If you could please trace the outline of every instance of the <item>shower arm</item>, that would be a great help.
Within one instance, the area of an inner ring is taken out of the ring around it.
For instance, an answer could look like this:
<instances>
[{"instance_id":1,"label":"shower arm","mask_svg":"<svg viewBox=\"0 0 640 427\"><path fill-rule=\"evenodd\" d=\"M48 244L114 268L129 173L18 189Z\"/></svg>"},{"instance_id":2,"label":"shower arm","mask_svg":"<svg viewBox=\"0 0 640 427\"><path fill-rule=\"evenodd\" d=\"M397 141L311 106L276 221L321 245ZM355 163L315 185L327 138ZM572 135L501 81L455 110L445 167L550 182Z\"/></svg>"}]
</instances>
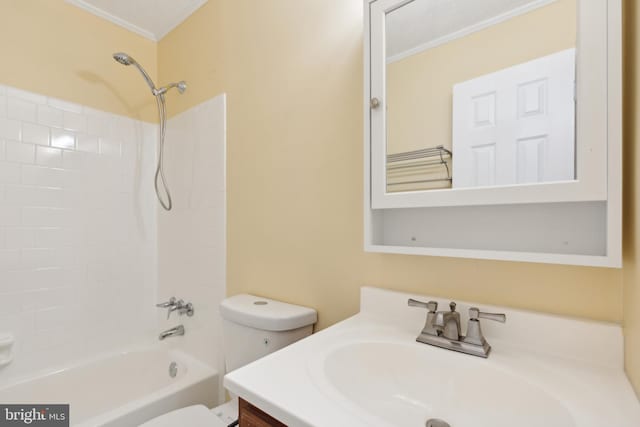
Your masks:
<instances>
[{"instance_id":1,"label":"shower arm","mask_svg":"<svg viewBox=\"0 0 640 427\"><path fill-rule=\"evenodd\" d=\"M173 88L177 88L180 93L184 93L186 89L186 82L182 81L175 83L171 83L158 89L153 88L152 93L156 96L162 95L166 93L168 91Z\"/></svg>"}]
</instances>

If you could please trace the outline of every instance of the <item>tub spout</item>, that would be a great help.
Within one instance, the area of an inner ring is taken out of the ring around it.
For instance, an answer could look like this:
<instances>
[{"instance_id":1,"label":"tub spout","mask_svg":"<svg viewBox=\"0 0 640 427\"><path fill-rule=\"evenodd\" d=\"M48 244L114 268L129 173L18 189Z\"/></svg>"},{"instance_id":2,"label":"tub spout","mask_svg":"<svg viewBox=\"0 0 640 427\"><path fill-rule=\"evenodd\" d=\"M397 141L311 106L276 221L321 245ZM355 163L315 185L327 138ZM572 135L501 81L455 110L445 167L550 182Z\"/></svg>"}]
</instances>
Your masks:
<instances>
[{"instance_id":1,"label":"tub spout","mask_svg":"<svg viewBox=\"0 0 640 427\"><path fill-rule=\"evenodd\" d=\"M163 340L166 338L173 336L181 336L185 334L185 330L183 325L180 325L173 328L167 330L160 333L159 338L159 340Z\"/></svg>"}]
</instances>

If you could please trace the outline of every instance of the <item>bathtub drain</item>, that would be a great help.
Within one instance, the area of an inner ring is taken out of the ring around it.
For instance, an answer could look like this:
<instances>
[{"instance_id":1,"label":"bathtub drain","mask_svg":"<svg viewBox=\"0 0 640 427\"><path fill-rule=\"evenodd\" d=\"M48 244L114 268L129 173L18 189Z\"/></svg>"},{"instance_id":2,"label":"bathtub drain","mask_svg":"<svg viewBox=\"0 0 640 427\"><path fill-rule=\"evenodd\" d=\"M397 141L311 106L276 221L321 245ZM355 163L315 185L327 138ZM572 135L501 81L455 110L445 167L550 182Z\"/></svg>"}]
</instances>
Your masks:
<instances>
[{"instance_id":1,"label":"bathtub drain","mask_svg":"<svg viewBox=\"0 0 640 427\"><path fill-rule=\"evenodd\" d=\"M177 374L177 363L175 362L171 362L169 366L169 374L171 378L175 378Z\"/></svg>"}]
</instances>

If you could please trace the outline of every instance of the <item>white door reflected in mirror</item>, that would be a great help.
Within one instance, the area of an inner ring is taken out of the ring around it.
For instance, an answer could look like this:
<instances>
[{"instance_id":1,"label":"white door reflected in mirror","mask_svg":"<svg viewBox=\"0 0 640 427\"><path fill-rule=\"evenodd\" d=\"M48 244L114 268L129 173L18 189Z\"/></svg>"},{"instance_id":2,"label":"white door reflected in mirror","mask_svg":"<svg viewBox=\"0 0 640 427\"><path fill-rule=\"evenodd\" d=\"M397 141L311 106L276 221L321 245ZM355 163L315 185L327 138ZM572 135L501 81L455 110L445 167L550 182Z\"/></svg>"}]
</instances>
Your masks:
<instances>
[{"instance_id":1,"label":"white door reflected in mirror","mask_svg":"<svg viewBox=\"0 0 640 427\"><path fill-rule=\"evenodd\" d=\"M575 49L569 49L455 85L453 89L453 151L455 158L453 165L453 188L524 184L575 180Z\"/></svg>"}]
</instances>

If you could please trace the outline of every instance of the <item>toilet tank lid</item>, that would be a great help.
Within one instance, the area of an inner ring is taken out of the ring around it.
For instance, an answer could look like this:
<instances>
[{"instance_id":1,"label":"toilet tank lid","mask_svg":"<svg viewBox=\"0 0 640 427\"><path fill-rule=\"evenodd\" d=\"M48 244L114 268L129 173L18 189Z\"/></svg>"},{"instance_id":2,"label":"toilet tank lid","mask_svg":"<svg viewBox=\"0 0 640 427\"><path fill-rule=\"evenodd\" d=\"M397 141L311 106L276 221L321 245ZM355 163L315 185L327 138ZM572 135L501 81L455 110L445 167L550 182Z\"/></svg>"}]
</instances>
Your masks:
<instances>
[{"instance_id":1,"label":"toilet tank lid","mask_svg":"<svg viewBox=\"0 0 640 427\"><path fill-rule=\"evenodd\" d=\"M270 331L283 331L292 330L311 325L317 322L317 314L315 310L310 308L286 303L252 295L246 294L241 294L227 298L221 302L220 308L221 316L225 319L246 326L258 329Z\"/></svg>"}]
</instances>

